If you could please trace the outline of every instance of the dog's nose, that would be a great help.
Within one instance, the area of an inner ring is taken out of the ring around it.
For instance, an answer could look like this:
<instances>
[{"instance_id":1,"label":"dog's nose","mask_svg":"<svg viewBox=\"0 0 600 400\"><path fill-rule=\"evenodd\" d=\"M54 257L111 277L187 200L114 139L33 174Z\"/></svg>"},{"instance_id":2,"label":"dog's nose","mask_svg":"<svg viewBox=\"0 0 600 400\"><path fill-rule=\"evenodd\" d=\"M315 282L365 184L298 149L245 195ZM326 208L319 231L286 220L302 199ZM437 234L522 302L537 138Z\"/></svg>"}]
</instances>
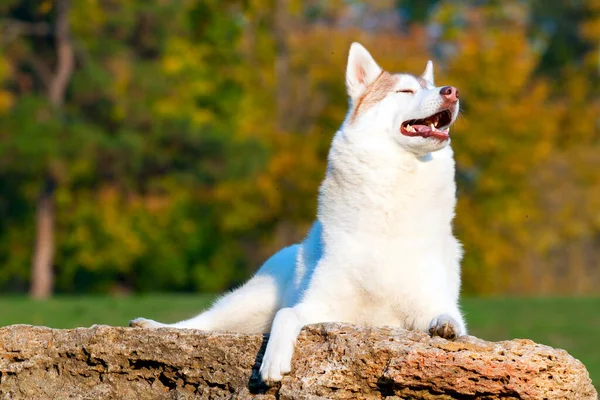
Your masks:
<instances>
[{"instance_id":1,"label":"dog's nose","mask_svg":"<svg viewBox=\"0 0 600 400\"><path fill-rule=\"evenodd\" d=\"M459 96L459 92L455 87L451 86L445 86L440 89L440 95L441 95L449 101L451 102L455 102L458 100Z\"/></svg>"}]
</instances>

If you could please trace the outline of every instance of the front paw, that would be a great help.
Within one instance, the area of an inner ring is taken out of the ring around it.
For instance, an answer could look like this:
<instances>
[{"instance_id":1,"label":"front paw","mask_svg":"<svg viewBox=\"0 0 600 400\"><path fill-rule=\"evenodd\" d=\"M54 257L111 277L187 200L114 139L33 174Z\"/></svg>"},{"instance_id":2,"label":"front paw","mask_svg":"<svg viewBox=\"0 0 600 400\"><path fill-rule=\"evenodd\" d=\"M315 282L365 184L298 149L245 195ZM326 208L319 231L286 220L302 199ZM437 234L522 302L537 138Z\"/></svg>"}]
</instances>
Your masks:
<instances>
[{"instance_id":1,"label":"front paw","mask_svg":"<svg viewBox=\"0 0 600 400\"><path fill-rule=\"evenodd\" d=\"M291 372L291 362L292 360L294 343L292 342L286 343L282 341L278 343L273 343L266 351L262 361L259 373L264 383L271 385L282 380L284 374L287 374Z\"/></svg>"},{"instance_id":2,"label":"front paw","mask_svg":"<svg viewBox=\"0 0 600 400\"><path fill-rule=\"evenodd\" d=\"M432 337L437 336L450 340L452 340L461 335L460 325L455 319L446 314L442 314L431 321L428 331Z\"/></svg>"},{"instance_id":3,"label":"front paw","mask_svg":"<svg viewBox=\"0 0 600 400\"><path fill-rule=\"evenodd\" d=\"M138 319L131 320L129 323L129 327L144 328L155 328L164 327L165 325L150 319L140 318L136 318Z\"/></svg>"}]
</instances>

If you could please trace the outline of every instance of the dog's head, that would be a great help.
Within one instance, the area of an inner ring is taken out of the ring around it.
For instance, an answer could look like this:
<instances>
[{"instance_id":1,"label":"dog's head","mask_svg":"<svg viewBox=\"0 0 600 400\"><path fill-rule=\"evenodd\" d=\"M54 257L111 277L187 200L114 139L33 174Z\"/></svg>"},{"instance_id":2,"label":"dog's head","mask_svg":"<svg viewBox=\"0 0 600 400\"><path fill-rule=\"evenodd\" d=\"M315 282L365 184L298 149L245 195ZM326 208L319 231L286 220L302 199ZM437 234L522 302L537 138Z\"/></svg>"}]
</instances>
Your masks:
<instances>
[{"instance_id":1,"label":"dog's head","mask_svg":"<svg viewBox=\"0 0 600 400\"><path fill-rule=\"evenodd\" d=\"M346 84L350 102L350 110L345 123L349 127L354 127L361 131L367 131L385 135L407 151L420 155L439 150L449 143L449 127L455 121L459 109L458 90L451 86L435 87L434 82L432 61L427 63L424 73L419 78L409 74L393 74L381 69L366 49L358 43L353 43L350 50L346 74Z\"/></svg>"}]
</instances>

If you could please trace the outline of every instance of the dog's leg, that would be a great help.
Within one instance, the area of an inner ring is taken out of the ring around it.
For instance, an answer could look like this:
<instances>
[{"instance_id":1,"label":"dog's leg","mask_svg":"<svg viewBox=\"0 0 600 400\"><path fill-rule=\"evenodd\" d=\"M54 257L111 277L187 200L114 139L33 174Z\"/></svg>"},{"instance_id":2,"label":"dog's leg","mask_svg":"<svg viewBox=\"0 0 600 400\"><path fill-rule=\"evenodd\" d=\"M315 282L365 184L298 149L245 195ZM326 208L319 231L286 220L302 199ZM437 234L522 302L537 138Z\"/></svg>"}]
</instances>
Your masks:
<instances>
[{"instance_id":1,"label":"dog's leg","mask_svg":"<svg viewBox=\"0 0 600 400\"><path fill-rule=\"evenodd\" d=\"M424 330L432 336L437 336L451 340L463 335L467 335L467 331L464 319L457 305L448 307L440 308L438 312L428 313L423 314L424 317L420 319L419 328Z\"/></svg>"},{"instance_id":2,"label":"dog's leg","mask_svg":"<svg viewBox=\"0 0 600 400\"><path fill-rule=\"evenodd\" d=\"M144 328L153 328L170 327L170 325L161 323L150 319L142 318L141 317L133 320L129 321L129 326L131 327Z\"/></svg>"},{"instance_id":3,"label":"dog's leg","mask_svg":"<svg viewBox=\"0 0 600 400\"><path fill-rule=\"evenodd\" d=\"M240 288L225 295L216 301L210 309L192 318L171 324L166 324L143 318L132 320L129 325L133 327L152 328L168 327L173 328L186 328L213 331L230 331L244 333L267 333L279 304L278 286L267 276L256 276Z\"/></svg>"},{"instance_id":4,"label":"dog's leg","mask_svg":"<svg viewBox=\"0 0 600 400\"><path fill-rule=\"evenodd\" d=\"M291 246L282 250L270 258L261 268L254 277L241 287L227 294L216 301L210 309L190 319L172 324L165 324L144 318L140 318L130 321L130 327L152 328L168 327L175 328L188 328L213 331L230 331L244 333L263 333L268 332L276 312L281 306L286 288L294 272L295 262L298 246Z\"/></svg>"},{"instance_id":5,"label":"dog's leg","mask_svg":"<svg viewBox=\"0 0 600 400\"><path fill-rule=\"evenodd\" d=\"M215 331L229 331L243 333L263 333L268 332L275 314L281 303L281 291L276 281L269 276L257 275L243 286L219 299L209 310L191 319L174 324L175 328L191 328Z\"/></svg>"},{"instance_id":6,"label":"dog's leg","mask_svg":"<svg viewBox=\"0 0 600 400\"><path fill-rule=\"evenodd\" d=\"M322 308L311 307L306 304L299 304L290 308L283 308L278 311L274 319L267 345L260 369L260 374L263 381L268 384L281 381L282 375L291 372L291 363L295 345L298 336L301 330L305 325L330 321L329 317L322 313Z\"/></svg>"},{"instance_id":7,"label":"dog's leg","mask_svg":"<svg viewBox=\"0 0 600 400\"><path fill-rule=\"evenodd\" d=\"M214 303L210 309L192 318L171 324L165 324L144 318L140 318L130 321L130 327L159 328L165 327L176 328L186 328L213 331L230 331L244 333L263 333L268 331L279 304L279 291L274 281L267 276L256 276L243 286L222 297Z\"/></svg>"},{"instance_id":8,"label":"dog's leg","mask_svg":"<svg viewBox=\"0 0 600 400\"><path fill-rule=\"evenodd\" d=\"M274 319L265 353L262 362L260 369L260 374L263 381L269 384L282 380L282 374L291 372L291 361L296 340L302 328L306 323L298 314L294 308L284 308L278 311Z\"/></svg>"},{"instance_id":9,"label":"dog's leg","mask_svg":"<svg viewBox=\"0 0 600 400\"><path fill-rule=\"evenodd\" d=\"M464 329L463 324L451 316L447 314L442 314L432 319L429 326L428 333L432 336L438 336L447 339L451 340L456 338L459 336L466 334L466 330Z\"/></svg>"}]
</instances>

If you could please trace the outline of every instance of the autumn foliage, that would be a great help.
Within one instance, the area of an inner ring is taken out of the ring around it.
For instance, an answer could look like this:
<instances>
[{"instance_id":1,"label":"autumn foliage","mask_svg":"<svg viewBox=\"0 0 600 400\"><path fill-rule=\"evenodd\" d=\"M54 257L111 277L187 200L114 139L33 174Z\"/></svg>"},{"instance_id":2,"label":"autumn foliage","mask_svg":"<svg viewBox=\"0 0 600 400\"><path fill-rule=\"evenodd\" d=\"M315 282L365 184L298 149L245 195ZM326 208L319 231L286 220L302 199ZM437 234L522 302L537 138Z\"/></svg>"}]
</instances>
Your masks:
<instances>
[{"instance_id":1,"label":"autumn foliage","mask_svg":"<svg viewBox=\"0 0 600 400\"><path fill-rule=\"evenodd\" d=\"M67 2L75 63L60 110L48 100L46 82L58 59L53 30L58 1L4 1L0 7L0 287L11 292L28 290L36 232L36 201L43 186L53 182L55 252L52 260L56 292L181 291L222 291L244 281L274 250L301 240L315 215L317 188L324 174L328 145L348 110L343 78L349 43L361 41L386 70L420 73L428 59L434 59L437 84L452 84L460 89L462 113L451 135L457 160L458 204L455 231L465 247L464 288L466 293L577 294L597 293L600 286L600 118L598 47L600 39L600 1L569 2L513 1L391 1L369 2L274 0L219 1L93 0ZM566 23L573 41L561 48Z\"/></svg>"}]
</instances>

